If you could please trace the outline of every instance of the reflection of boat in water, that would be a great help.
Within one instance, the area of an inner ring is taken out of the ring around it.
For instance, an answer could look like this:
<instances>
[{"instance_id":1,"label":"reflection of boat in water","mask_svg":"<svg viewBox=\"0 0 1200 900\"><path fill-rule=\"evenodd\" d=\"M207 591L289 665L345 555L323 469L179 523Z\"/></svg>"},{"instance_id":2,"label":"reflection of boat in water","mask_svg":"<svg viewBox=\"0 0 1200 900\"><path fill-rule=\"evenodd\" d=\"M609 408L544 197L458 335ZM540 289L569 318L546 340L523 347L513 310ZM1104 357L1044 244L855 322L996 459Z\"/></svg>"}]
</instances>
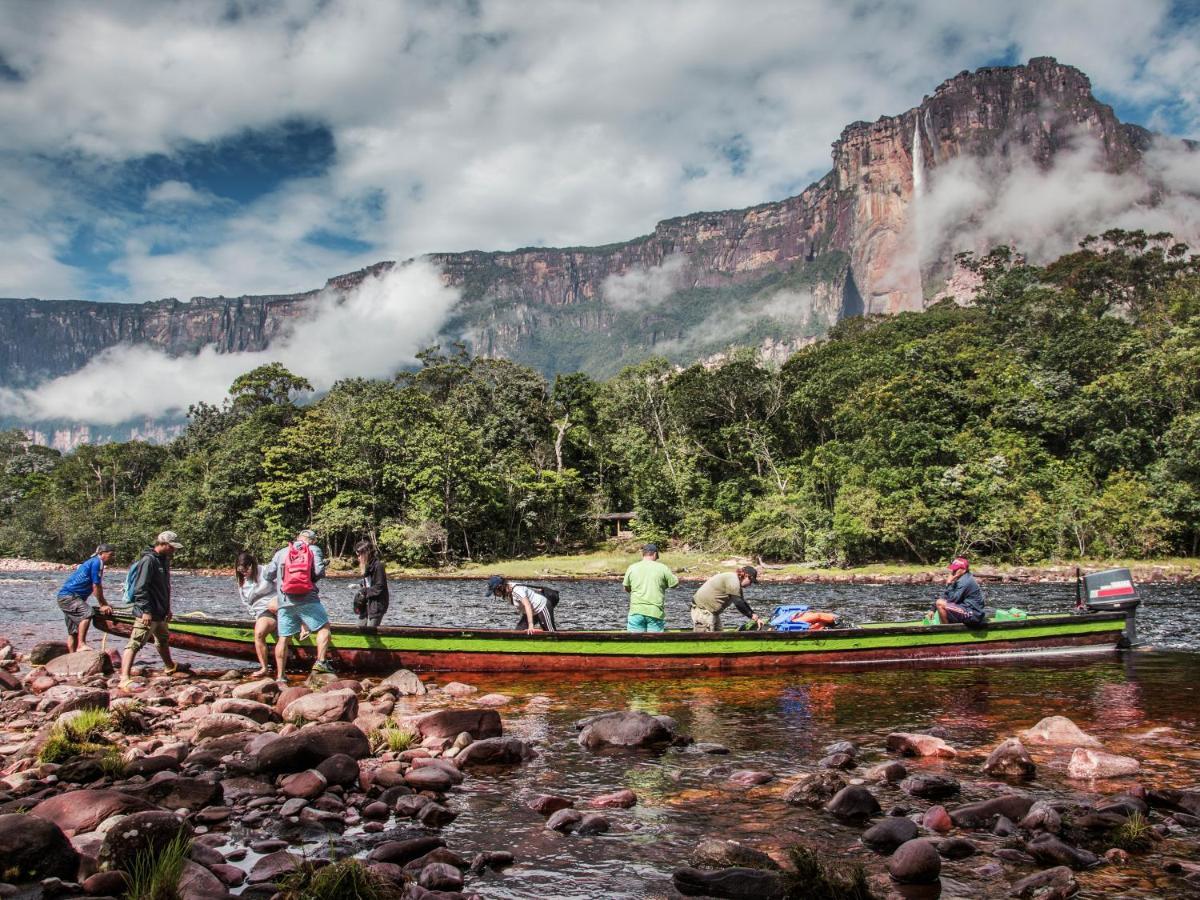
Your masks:
<instances>
[{"instance_id":1,"label":"reflection of boat in water","mask_svg":"<svg viewBox=\"0 0 1200 900\"><path fill-rule=\"evenodd\" d=\"M671 631L660 634L629 634L625 632L565 631L527 635L522 631L453 628L385 627L370 632L353 625L333 625L334 661L343 671L386 673L402 667L420 671L490 672L715 671L780 671L814 666L922 662L1089 652L1111 652L1129 645L1126 632L1133 610L1079 615L1041 615L970 629L963 625L923 625L918 622L869 624L851 628L789 633L761 631L702 633ZM179 616L170 623L171 645L185 650L254 662L253 622ZM128 636L134 619L127 615L96 616L95 627L112 635ZM315 657L311 638L294 648L297 665L309 664Z\"/></svg>"}]
</instances>

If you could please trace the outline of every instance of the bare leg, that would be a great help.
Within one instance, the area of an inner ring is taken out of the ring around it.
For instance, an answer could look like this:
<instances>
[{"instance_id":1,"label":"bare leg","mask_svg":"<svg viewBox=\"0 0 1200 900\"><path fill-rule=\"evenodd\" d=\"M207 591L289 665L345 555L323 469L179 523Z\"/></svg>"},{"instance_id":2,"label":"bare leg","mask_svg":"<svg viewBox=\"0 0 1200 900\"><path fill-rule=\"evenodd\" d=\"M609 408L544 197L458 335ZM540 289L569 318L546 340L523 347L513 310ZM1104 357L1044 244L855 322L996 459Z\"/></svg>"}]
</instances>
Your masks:
<instances>
[{"instance_id":1,"label":"bare leg","mask_svg":"<svg viewBox=\"0 0 1200 900\"><path fill-rule=\"evenodd\" d=\"M123 683L129 680L131 668L135 658L135 654L132 648L127 646L122 655L121 669L120 674L120 682Z\"/></svg>"},{"instance_id":2,"label":"bare leg","mask_svg":"<svg viewBox=\"0 0 1200 900\"><path fill-rule=\"evenodd\" d=\"M265 616L258 616L255 625L254 640L256 653L260 666L259 670L253 674L257 676L264 676L269 674L270 667L266 636L275 630L275 623L272 618Z\"/></svg>"},{"instance_id":3,"label":"bare leg","mask_svg":"<svg viewBox=\"0 0 1200 900\"><path fill-rule=\"evenodd\" d=\"M167 669L173 669L175 665L171 657L169 645L165 639L161 642L156 642L156 646L161 659Z\"/></svg>"},{"instance_id":4,"label":"bare leg","mask_svg":"<svg viewBox=\"0 0 1200 900\"><path fill-rule=\"evenodd\" d=\"M275 660L276 664L277 680L283 681L288 653L289 638L278 636L275 649Z\"/></svg>"},{"instance_id":5,"label":"bare leg","mask_svg":"<svg viewBox=\"0 0 1200 900\"><path fill-rule=\"evenodd\" d=\"M86 643L86 636L90 626L91 618L84 618L79 622L77 634L74 643L68 638L68 649L74 652L91 649Z\"/></svg>"},{"instance_id":6,"label":"bare leg","mask_svg":"<svg viewBox=\"0 0 1200 900\"><path fill-rule=\"evenodd\" d=\"M77 643L77 639L76 635L68 633L66 640L66 645L69 653L76 652Z\"/></svg>"},{"instance_id":7,"label":"bare leg","mask_svg":"<svg viewBox=\"0 0 1200 900\"><path fill-rule=\"evenodd\" d=\"M328 624L318 630L316 639L317 649L317 661L321 662L325 660L331 641L331 629Z\"/></svg>"},{"instance_id":8,"label":"bare leg","mask_svg":"<svg viewBox=\"0 0 1200 900\"><path fill-rule=\"evenodd\" d=\"M948 615L946 609L946 602L943 598L936 601L936 610L941 624L949 624Z\"/></svg>"}]
</instances>

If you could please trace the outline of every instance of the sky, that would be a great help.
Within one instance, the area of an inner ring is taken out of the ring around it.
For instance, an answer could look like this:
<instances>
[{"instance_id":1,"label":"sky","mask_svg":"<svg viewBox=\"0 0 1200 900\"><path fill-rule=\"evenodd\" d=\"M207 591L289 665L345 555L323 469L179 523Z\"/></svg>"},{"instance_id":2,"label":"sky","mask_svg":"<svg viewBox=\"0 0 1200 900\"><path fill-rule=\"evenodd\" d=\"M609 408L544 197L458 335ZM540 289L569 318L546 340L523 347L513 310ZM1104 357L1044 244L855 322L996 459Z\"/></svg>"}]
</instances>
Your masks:
<instances>
[{"instance_id":1,"label":"sky","mask_svg":"<svg viewBox=\"0 0 1200 900\"><path fill-rule=\"evenodd\" d=\"M603 2L251 0L220 2L7 0L0 16L0 296L128 301L302 291L373 262L439 251L604 244L647 233L662 218L708 209L736 208L792 195L829 170L830 146L847 123L901 113L960 70L1050 55L1082 69L1120 117L1170 135L1200 137L1200 3L1159 0L907 0L782 0L607 0Z\"/></svg>"}]
</instances>

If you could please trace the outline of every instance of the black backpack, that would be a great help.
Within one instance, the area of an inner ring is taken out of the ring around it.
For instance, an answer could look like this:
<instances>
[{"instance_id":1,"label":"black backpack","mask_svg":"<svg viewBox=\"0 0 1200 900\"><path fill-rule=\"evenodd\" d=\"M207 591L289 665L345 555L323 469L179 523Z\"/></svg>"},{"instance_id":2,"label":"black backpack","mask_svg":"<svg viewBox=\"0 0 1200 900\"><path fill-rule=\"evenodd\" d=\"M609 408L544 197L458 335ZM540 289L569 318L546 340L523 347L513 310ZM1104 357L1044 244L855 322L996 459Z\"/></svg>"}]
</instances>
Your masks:
<instances>
[{"instance_id":1,"label":"black backpack","mask_svg":"<svg viewBox=\"0 0 1200 900\"><path fill-rule=\"evenodd\" d=\"M527 585L520 585L528 588L546 597L549 607L552 609L556 608L560 599L560 592L553 588L543 586Z\"/></svg>"}]
</instances>

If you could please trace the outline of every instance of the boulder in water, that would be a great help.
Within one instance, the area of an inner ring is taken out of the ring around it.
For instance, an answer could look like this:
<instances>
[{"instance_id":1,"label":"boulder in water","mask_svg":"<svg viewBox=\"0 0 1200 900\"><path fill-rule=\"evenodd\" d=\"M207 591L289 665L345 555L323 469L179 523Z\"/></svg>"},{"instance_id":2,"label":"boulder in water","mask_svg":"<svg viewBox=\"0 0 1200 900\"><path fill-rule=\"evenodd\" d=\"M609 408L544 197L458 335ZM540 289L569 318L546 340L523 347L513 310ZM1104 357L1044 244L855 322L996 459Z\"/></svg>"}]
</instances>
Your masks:
<instances>
[{"instance_id":1,"label":"boulder in water","mask_svg":"<svg viewBox=\"0 0 1200 900\"><path fill-rule=\"evenodd\" d=\"M1063 716L1051 716L1042 719L1031 728L1021 733L1021 737L1026 743L1039 745L1099 748L1102 744L1096 738L1083 732L1072 720Z\"/></svg>"},{"instance_id":2,"label":"boulder in water","mask_svg":"<svg viewBox=\"0 0 1200 900\"><path fill-rule=\"evenodd\" d=\"M939 880L941 868L941 856L930 841L923 839L913 839L898 847L887 862L888 872L894 880L902 884L929 884Z\"/></svg>"},{"instance_id":3,"label":"boulder in water","mask_svg":"<svg viewBox=\"0 0 1200 900\"><path fill-rule=\"evenodd\" d=\"M992 750L982 768L982 773L988 776L1029 780L1036 776L1036 765L1021 741L1015 738L1009 738Z\"/></svg>"}]
</instances>

